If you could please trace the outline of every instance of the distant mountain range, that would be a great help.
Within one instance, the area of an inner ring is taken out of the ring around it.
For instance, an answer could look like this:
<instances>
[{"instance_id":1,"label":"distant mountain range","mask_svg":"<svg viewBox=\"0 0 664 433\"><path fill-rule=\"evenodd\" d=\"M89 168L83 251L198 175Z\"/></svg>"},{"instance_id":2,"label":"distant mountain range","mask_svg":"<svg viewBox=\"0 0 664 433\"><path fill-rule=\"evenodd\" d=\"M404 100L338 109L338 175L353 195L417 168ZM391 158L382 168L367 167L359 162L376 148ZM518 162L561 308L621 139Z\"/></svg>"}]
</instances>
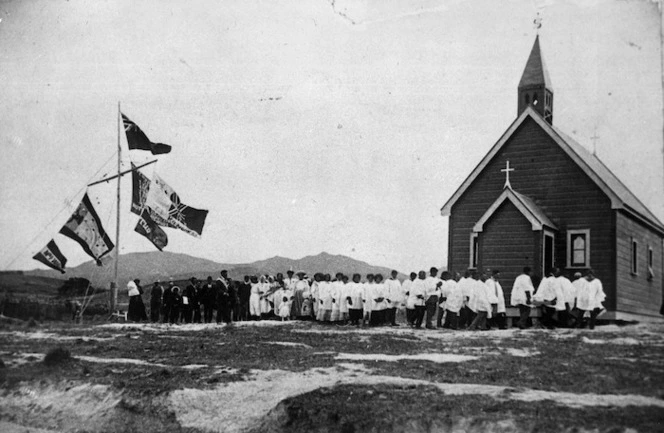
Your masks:
<instances>
[{"instance_id":1,"label":"distant mountain range","mask_svg":"<svg viewBox=\"0 0 664 433\"><path fill-rule=\"evenodd\" d=\"M301 270L311 275L316 272L329 273L333 275L338 271L350 276L354 273L365 275L369 273L381 273L387 279L392 269L372 265L343 255L332 255L324 252L314 256L309 256L299 259L292 259L276 256L268 259L245 264L226 264L178 253L156 252L120 254L118 276L120 287L124 286L130 279L139 278L145 285L158 279L162 281L170 279L181 280L192 277L205 278L209 275L216 279L222 269L227 269L231 278L240 280L245 275L267 274L274 275L279 272L285 274L290 268L296 272ZM64 274L51 270L38 270L24 271L24 275L29 275L64 280L74 277L87 278L95 286L101 288L108 287L113 278L114 268L108 261L100 268L92 260L70 269Z\"/></svg>"}]
</instances>

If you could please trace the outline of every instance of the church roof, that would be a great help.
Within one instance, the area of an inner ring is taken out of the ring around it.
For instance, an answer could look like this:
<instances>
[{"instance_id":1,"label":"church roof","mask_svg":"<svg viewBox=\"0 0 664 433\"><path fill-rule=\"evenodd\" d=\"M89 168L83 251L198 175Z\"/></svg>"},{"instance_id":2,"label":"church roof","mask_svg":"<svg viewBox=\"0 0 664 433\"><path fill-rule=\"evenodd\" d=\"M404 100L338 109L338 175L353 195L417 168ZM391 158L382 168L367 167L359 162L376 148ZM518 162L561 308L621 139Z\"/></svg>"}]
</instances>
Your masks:
<instances>
[{"instance_id":1,"label":"church roof","mask_svg":"<svg viewBox=\"0 0 664 433\"><path fill-rule=\"evenodd\" d=\"M537 36L528 59L523 73L519 83L519 88L534 86L544 86L549 89L553 88L541 53L539 41L539 36Z\"/></svg>"},{"instance_id":2,"label":"church roof","mask_svg":"<svg viewBox=\"0 0 664 433\"><path fill-rule=\"evenodd\" d=\"M622 209L639 216L662 233L664 233L664 226L652 212L621 182L615 174L595 156L574 140L560 131L544 120L530 105L521 114L512 124L480 162L457 190L441 209L441 215L446 216L450 215L452 207L461 196L488 164L507 142L519 127L528 117L532 118L595 183L609 198L613 209Z\"/></svg>"},{"instance_id":3,"label":"church roof","mask_svg":"<svg viewBox=\"0 0 664 433\"><path fill-rule=\"evenodd\" d=\"M501 194L487 210L474 226L473 232L482 232L485 224L502 204L507 200L511 201L515 206L531 224L533 232L541 230L546 226L557 230L558 228L534 202L528 197L515 191L511 187L506 186Z\"/></svg>"}]
</instances>

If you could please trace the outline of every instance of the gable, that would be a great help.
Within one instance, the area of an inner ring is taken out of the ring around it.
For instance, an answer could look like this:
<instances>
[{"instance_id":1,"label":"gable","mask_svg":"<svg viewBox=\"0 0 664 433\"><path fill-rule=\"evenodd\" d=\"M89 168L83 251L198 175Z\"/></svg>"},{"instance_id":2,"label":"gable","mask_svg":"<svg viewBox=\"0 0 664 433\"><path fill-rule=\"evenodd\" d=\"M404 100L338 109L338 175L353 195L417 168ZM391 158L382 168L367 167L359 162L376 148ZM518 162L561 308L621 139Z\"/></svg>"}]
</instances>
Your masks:
<instances>
[{"instance_id":1,"label":"gable","mask_svg":"<svg viewBox=\"0 0 664 433\"><path fill-rule=\"evenodd\" d=\"M533 231L540 231L545 226L558 230L556 226L537 205L528 198L514 191L510 187L506 187L503 192L489 208L474 226L473 231L476 233L484 231L484 226L494 214L501 208L505 202L509 201L521 214L530 224Z\"/></svg>"},{"instance_id":2,"label":"gable","mask_svg":"<svg viewBox=\"0 0 664 433\"><path fill-rule=\"evenodd\" d=\"M552 144L564 152L567 156L603 193L610 201L612 209L623 209L635 213L648 221L664 234L664 227L658 220L620 181L599 159L589 153L577 143L564 135L545 121L529 106L510 126L441 209L441 215L449 216L454 205L484 171L491 162L526 123L534 122L548 138Z\"/></svg>"}]
</instances>

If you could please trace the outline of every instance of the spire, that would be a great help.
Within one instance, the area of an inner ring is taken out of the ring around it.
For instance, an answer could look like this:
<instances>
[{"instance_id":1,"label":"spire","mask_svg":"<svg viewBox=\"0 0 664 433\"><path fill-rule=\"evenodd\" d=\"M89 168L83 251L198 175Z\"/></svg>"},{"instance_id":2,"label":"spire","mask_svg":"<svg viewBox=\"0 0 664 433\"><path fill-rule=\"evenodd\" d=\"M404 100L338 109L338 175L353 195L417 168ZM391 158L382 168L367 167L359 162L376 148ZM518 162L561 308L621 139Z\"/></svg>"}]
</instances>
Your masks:
<instances>
[{"instance_id":1,"label":"spire","mask_svg":"<svg viewBox=\"0 0 664 433\"><path fill-rule=\"evenodd\" d=\"M551 82L541 52L539 40L539 35L537 35L528 59L518 87L518 116L530 105L551 124L552 122L553 92Z\"/></svg>"},{"instance_id":2,"label":"spire","mask_svg":"<svg viewBox=\"0 0 664 433\"><path fill-rule=\"evenodd\" d=\"M537 35L525 68L519 84L519 88L534 86L544 86L551 88L551 82L542 57L539 41L539 35Z\"/></svg>"}]
</instances>

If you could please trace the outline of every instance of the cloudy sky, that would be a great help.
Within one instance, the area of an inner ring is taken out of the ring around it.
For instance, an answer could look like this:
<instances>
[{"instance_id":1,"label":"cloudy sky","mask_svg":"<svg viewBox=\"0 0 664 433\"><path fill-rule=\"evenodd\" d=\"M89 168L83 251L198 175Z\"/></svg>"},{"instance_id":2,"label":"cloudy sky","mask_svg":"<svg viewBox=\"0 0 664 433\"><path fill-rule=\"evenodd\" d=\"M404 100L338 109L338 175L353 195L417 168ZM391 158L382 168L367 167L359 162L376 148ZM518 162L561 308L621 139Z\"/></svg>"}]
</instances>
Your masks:
<instances>
[{"instance_id":1,"label":"cloudy sky","mask_svg":"<svg viewBox=\"0 0 664 433\"><path fill-rule=\"evenodd\" d=\"M80 200L86 184L116 170L117 105L154 140L171 144L174 150L144 172L152 176L153 168L178 192L184 203L211 211L201 240L169 228L169 250L231 263L251 261L277 255L296 258L325 251L407 271L446 263L447 219L440 216L439 209L516 117L516 88L535 36L533 20L538 11L542 17L541 46L555 91L554 123L589 149L596 129L598 155L660 218L664 219L660 13L656 3L647 1L461 1L345 0L185 2L141 1L34 1L0 2L0 120L0 204L0 269L27 269L42 266L30 258L53 236L72 266L89 259L75 242L56 234ZM129 177L124 178L121 253L154 250L148 240L133 232L137 217L128 212L131 190ZM88 188L106 228L114 237L115 184ZM150 160L146 152L127 151L123 135L123 165Z\"/></svg>"}]
</instances>

